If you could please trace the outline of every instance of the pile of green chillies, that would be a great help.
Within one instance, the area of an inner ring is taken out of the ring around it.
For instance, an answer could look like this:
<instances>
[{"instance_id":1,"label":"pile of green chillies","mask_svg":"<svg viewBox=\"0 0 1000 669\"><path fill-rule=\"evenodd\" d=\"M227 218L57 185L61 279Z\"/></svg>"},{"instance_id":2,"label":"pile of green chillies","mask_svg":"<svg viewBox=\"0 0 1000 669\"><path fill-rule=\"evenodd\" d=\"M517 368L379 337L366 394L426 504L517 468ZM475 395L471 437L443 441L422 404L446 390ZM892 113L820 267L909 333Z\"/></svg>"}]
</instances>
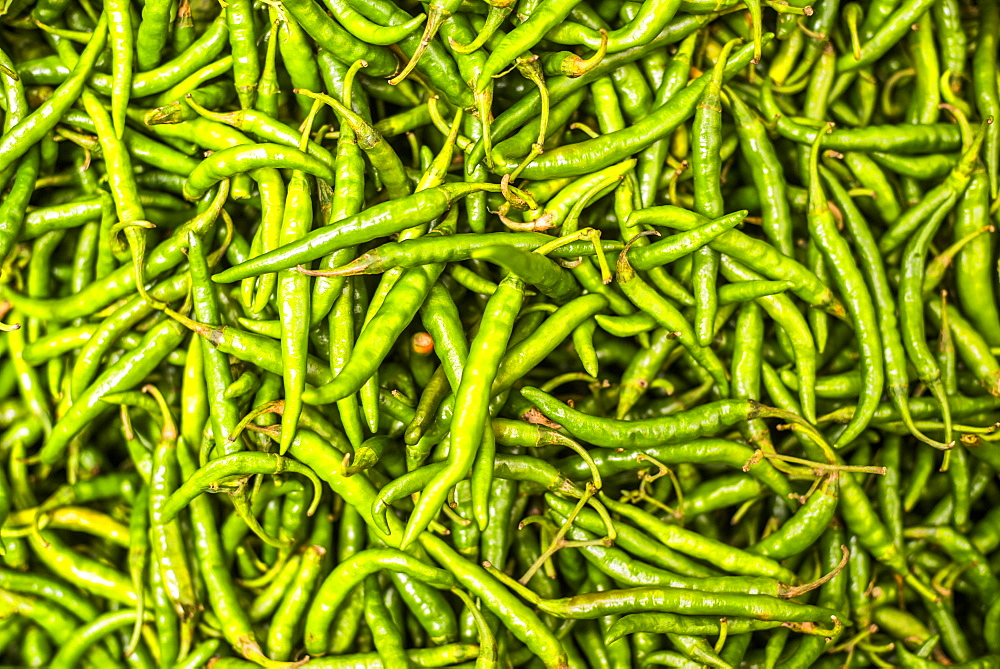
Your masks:
<instances>
[{"instance_id":1,"label":"pile of green chillies","mask_svg":"<svg viewBox=\"0 0 1000 669\"><path fill-rule=\"evenodd\" d=\"M1000 668L1000 238L992 225L1000 205L1000 0L257 0L6 0L0 8L0 666L239 669L243 667L547 669L932 667Z\"/></svg>"}]
</instances>

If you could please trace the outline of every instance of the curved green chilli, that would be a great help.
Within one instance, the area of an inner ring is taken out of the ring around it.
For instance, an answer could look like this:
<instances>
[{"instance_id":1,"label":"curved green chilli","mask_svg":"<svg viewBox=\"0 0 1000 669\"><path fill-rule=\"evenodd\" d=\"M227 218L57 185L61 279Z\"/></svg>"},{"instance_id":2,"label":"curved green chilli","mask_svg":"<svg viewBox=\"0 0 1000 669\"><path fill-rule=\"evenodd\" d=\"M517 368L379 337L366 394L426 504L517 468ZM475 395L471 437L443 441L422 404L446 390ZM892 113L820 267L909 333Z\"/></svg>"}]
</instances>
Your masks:
<instances>
[{"instance_id":1,"label":"curved green chilli","mask_svg":"<svg viewBox=\"0 0 1000 669\"><path fill-rule=\"evenodd\" d=\"M101 641L106 636L118 630L135 624L137 618L142 616L135 610L126 610L106 613L75 630L72 639L63 645L52 659L48 666L60 669L69 669L76 666L89 650L91 646Z\"/></svg>"},{"instance_id":2,"label":"curved green chilli","mask_svg":"<svg viewBox=\"0 0 1000 669\"><path fill-rule=\"evenodd\" d=\"M727 95L736 125L736 130L743 152L752 163L751 175L761 203L762 226L767 237L785 256L794 257L793 233L791 225L791 217L786 192L786 182L783 168L762 122L747 106L735 91L727 89Z\"/></svg>"},{"instance_id":3,"label":"curved green chilli","mask_svg":"<svg viewBox=\"0 0 1000 669\"><path fill-rule=\"evenodd\" d=\"M639 153L636 176L640 202L645 207L653 206L660 178L665 165L670 143L664 139L660 139ZM683 86L687 83L691 70L690 64L699 34L695 33L686 37L681 43L664 72L662 80L654 95L653 108L659 108L664 104Z\"/></svg>"},{"instance_id":4,"label":"curved green chilli","mask_svg":"<svg viewBox=\"0 0 1000 669\"><path fill-rule=\"evenodd\" d=\"M240 420L240 412L235 400L226 397L225 392L234 382L228 356L201 338L201 353L204 367L216 453L213 458L241 451L241 445L229 439ZM222 321L216 295L215 286L209 279L209 269L201 241L197 235L191 234L188 240L188 256L190 265L191 291L195 317L210 325L221 325ZM222 191L228 190L224 185Z\"/></svg>"},{"instance_id":5,"label":"curved green chilli","mask_svg":"<svg viewBox=\"0 0 1000 669\"><path fill-rule=\"evenodd\" d=\"M338 225L321 228L310 232L297 243L290 244L230 268L213 276L214 281L224 283L283 269L313 260L339 249L353 246L404 230L418 223L428 221L445 213L455 200L471 193L481 191L499 192L499 186L494 184L478 184L448 183L437 187L418 192L398 200L380 203L345 219Z\"/></svg>"},{"instance_id":6,"label":"curved green chilli","mask_svg":"<svg viewBox=\"0 0 1000 669\"><path fill-rule=\"evenodd\" d=\"M161 583L177 614L187 623L197 614L199 606L191 573L184 550L184 544L180 523L163 521L162 509L177 483L178 476L176 458L177 428L163 403L161 407L163 423L160 438L154 449L152 468L149 484L148 520L153 562L151 568L159 571ZM164 402L158 391L155 396L159 402Z\"/></svg>"},{"instance_id":7,"label":"curved green chilli","mask_svg":"<svg viewBox=\"0 0 1000 669\"><path fill-rule=\"evenodd\" d=\"M278 143L297 148L303 139L300 132L266 113L250 108L226 113L212 112L206 109L190 94L185 98L189 106L198 114L207 119L227 124L241 131ZM307 152L329 165L335 167L335 159L328 150L310 139L307 146Z\"/></svg>"},{"instance_id":8,"label":"curved green chilli","mask_svg":"<svg viewBox=\"0 0 1000 669\"><path fill-rule=\"evenodd\" d=\"M508 272L515 274L526 283L533 286L541 293L551 298L558 304L564 303L578 296L581 289L571 274L543 255L508 247L483 247L471 252L472 259L485 260L498 265Z\"/></svg>"},{"instance_id":9,"label":"curved green chilli","mask_svg":"<svg viewBox=\"0 0 1000 669\"><path fill-rule=\"evenodd\" d=\"M171 3L164 0L155 0L144 5L142 11L142 19L139 24L136 39L136 64L140 70L150 70L158 65L166 45L169 28L169 16Z\"/></svg>"},{"instance_id":10,"label":"curved green chilli","mask_svg":"<svg viewBox=\"0 0 1000 669\"><path fill-rule=\"evenodd\" d=\"M735 43L731 40L723 47L713 68L708 82L695 110L692 125L692 132L695 141L690 160L693 173L696 211L712 220L723 214L724 203L722 193L721 171L722 167L719 151L721 140L721 86L725 62ZM695 317L694 328L697 343L702 347L709 346L714 336L714 321L718 304L717 283L719 268L719 258L716 252L709 247L702 246L693 252L692 286L695 299Z\"/></svg>"},{"instance_id":11,"label":"curved green chilli","mask_svg":"<svg viewBox=\"0 0 1000 669\"><path fill-rule=\"evenodd\" d=\"M71 439L90 422L103 412L109 406L101 402L103 395L132 387L143 381L182 340L184 332L182 327L168 319L159 323L145 335L139 347L123 356L114 364L106 369L81 395L53 427L51 435L37 455L40 461L46 464L53 465L59 462Z\"/></svg>"},{"instance_id":12,"label":"curved green chilli","mask_svg":"<svg viewBox=\"0 0 1000 669\"><path fill-rule=\"evenodd\" d=\"M580 618L587 619L616 613L661 612L722 617L733 616L787 622L811 622L828 624L835 614L831 609L789 601L753 595L703 593L696 591L650 586L579 595L557 600L543 600L537 603L539 610L559 618Z\"/></svg>"},{"instance_id":13,"label":"curved green chilli","mask_svg":"<svg viewBox=\"0 0 1000 669\"><path fill-rule=\"evenodd\" d=\"M843 307L835 298L831 289L822 283L814 273L793 258L785 256L772 246L737 230L728 230L709 242L710 246L725 256L730 256L770 279L790 281L794 284L792 291L801 299L815 307L822 308L841 319L844 315ZM695 213L673 205L663 205L635 211L629 218L629 225L649 224L669 227L684 231L690 230L711 221Z\"/></svg>"},{"instance_id":14,"label":"curved green chilli","mask_svg":"<svg viewBox=\"0 0 1000 669\"><path fill-rule=\"evenodd\" d=\"M485 434L489 429L488 408L491 397L491 389L523 298L524 284L518 277L508 274L487 304L480 329L470 346L468 359L455 395L455 406L462 408L455 411L451 427L451 445L447 467L428 484L408 522L402 541L403 546L409 545L426 527L437 513L452 486L467 475L473 464L482 454L477 455ZM485 524L484 519L477 514L481 529ZM492 430L487 439L492 446Z\"/></svg>"},{"instance_id":15,"label":"curved green chilli","mask_svg":"<svg viewBox=\"0 0 1000 669\"><path fill-rule=\"evenodd\" d=\"M64 113L74 104L81 93L90 74L107 41L108 29L106 18L103 14L95 27L90 40L78 59L69 76L42 105L4 133L0 140L0 171L4 171L25 154L59 123Z\"/></svg>"},{"instance_id":16,"label":"curved green chilli","mask_svg":"<svg viewBox=\"0 0 1000 669\"><path fill-rule=\"evenodd\" d=\"M953 196L938 208L906 245L901 263L901 271L898 300L902 338L909 359L913 363L919 377L929 388L941 405L945 427L945 443L951 442L951 416L949 403L941 381L941 371L934 356L926 342L922 295L921 290L927 250L932 239L955 201Z\"/></svg>"},{"instance_id":17,"label":"curved green chilli","mask_svg":"<svg viewBox=\"0 0 1000 669\"><path fill-rule=\"evenodd\" d=\"M695 339L695 334L692 327L678 310L669 302L647 285L636 273L628 262L627 255L623 252L619 257L616 276L618 284L634 304L654 317L661 326L671 332L680 332L678 338L681 343L702 366L711 374L723 396L729 396L729 382L725 368L713 350L699 345Z\"/></svg>"},{"instance_id":18,"label":"curved green chilli","mask_svg":"<svg viewBox=\"0 0 1000 669\"><path fill-rule=\"evenodd\" d=\"M989 177L991 198L995 199L1000 191L1000 175L997 170L1000 163L1000 136L996 121L1000 118L1000 91L998 91L996 54L998 35L1000 31L1000 8L995 0L987 0L981 4L980 29L973 57L973 84L976 100L976 105L982 119L992 117L995 121L986 131L986 150L984 159Z\"/></svg>"},{"instance_id":19,"label":"curved green chilli","mask_svg":"<svg viewBox=\"0 0 1000 669\"><path fill-rule=\"evenodd\" d=\"M112 104L111 115L113 119L115 134L121 139L124 132L126 110L129 104L130 90L133 69L134 51L131 9L129 3L123 3L118 0L105 0L105 11L108 18L109 39L112 49Z\"/></svg>"},{"instance_id":20,"label":"curved green chilli","mask_svg":"<svg viewBox=\"0 0 1000 669\"><path fill-rule=\"evenodd\" d=\"M294 585L287 590L272 618L266 641L266 647L270 658L281 661L288 660L291 655L295 637L294 633L307 608L321 574L322 564L327 551L323 546L312 544L305 549L298 569L294 577Z\"/></svg>"},{"instance_id":21,"label":"curved green chilli","mask_svg":"<svg viewBox=\"0 0 1000 669\"><path fill-rule=\"evenodd\" d=\"M437 264L428 268L417 267L406 271L388 293L382 306L363 329L345 366L331 383L305 391L302 399L308 404L328 404L349 396L358 391L373 374L394 345L397 337L410 322L423 302L443 267Z\"/></svg>"},{"instance_id":22,"label":"curved green chilli","mask_svg":"<svg viewBox=\"0 0 1000 669\"><path fill-rule=\"evenodd\" d=\"M309 278L293 268L279 272L277 291L279 316L282 328L282 370L284 393L284 408L282 413L279 452L285 454L294 438L302 408L302 394L305 389L309 326ZM281 234L279 244L293 243L309 232L313 217L312 196L308 175L296 169L288 186Z\"/></svg>"},{"instance_id":23,"label":"curved green chilli","mask_svg":"<svg viewBox=\"0 0 1000 669\"><path fill-rule=\"evenodd\" d=\"M995 295L993 258L991 253L992 235L983 235L967 243L958 255L954 270L957 296L964 312L991 346L1000 346L1000 315L997 310ZM975 231L988 216L988 180L984 174L973 174L957 205L953 235L958 240Z\"/></svg>"},{"instance_id":24,"label":"curved green chilli","mask_svg":"<svg viewBox=\"0 0 1000 669\"><path fill-rule=\"evenodd\" d=\"M612 448L646 448L668 443L680 443L753 418L779 417L788 420L796 420L795 416L785 411L765 406L754 400L723 400L707 403L698 407L662 418L632 421L621 421L587 415L573 409L540 390L525 386L522 390L524 397L536 405L544 415L563 426L578 438L596 446Z\"/></svg>"},{"instance_id":25,"label":"curved green chilli","mask_svg":"<svg viewBox=\"0 0 1000 669\"><path fill-rule=\"evenodd\" d=\"M820 180L818 164L820 151L818 138L813 147L809 162L810 208L808 221L811 236L826 258L834 272L834 276L852 319L860 352L863 378L862 391L858 406L850 424L838 437L836 445L843 446L850 443L865 430L881 398L884 386L884 363L874 304L863 277L847 243L839 233Z\"/></svg>"},{"instance_id":26,"label":"curved green chilli","mask_svg":"<svg viewBox=\"0 0 1000 669\"><path fill-rule=\"evenodd\" d=\"M360 59L369 62L369 72L374 76L392 75L397 69L396 57L385 47L367 45L356 39L329 16L325 12L314 0L288 0L281 5L291 14L304 31L320 46L341 62L348 65Z\"/></svg>"},{"instance_id":27,"label":"curved green chilli","mask_svg":"<svg viewBox=\"0 0 1000 669\"><path fill-rule=\"evenodd\" d=\"M318 655L326 653L330 623L338 609L357 584L361 583L366 577L384 570L401 571L438 588L449 588L455 584L454 577L448 572L431 566L401 551L390 548L364 550L354 554L340 563L324 580L314 596L305 620L305 641L307 652Z\"/></svg>"},{"instance_id":28,"label":"curved green chilli","mask_svg":"<svg viewBox=\"0 0 1000 669\"><path fill-rule=\"evenodd\" d=\"M184 195L189 199L195 199L201 196L216 183L239 173L262 168L286 168L297 169L313 175L332 185L336 179L330 167L316 158L295 148L271 143L261 143L256 145L235 146L216 152L201 162L189 176L184 185Z\"/></svg>"},{"instance_id":29,"label":"curved green chilli","mask_svg":"<svg viewBox=\"0 0 1000 669\"><path fill-rule=\"evenodd\" d=\"M890 286L884 263L873 235L844 188L829 172L823 170L822 174L833 196L834 200L844 214L844 221L855 242L864 269L872 289L877 310L890 397L911 433L925 443L940 447L941 445L925 436L913 425L908 403L909 379L906 363L906 352L904 348L901 333L896 320L896 301Z\"/></svg>"},{"instance_id":30,"label":"curved green chilli","mask_svg":"<svg viewBox=\"0 0 1000 669\"><path fill-rule=\"evenodd\" d=\"M812 494L803 506L777 530L748 548L748 552L765 555L776 560L780 560L803 551L817 541L832 519L838 505L838 474L831 474L824 478L822 483Z\"/></svg>"},{"instance_id":31,"label":"curved green chilli","mask_svg":"<svg viewBox=\"0 0 1000 669\"><path fill-rule=\"evenodd\" d=\"M211 461L191 474L185 474L185 481L170 496L162 510L162 520L167 522L176 517L180 511L208 489L215 487L233 477L246 477L256 474L277 474L285 471L302 475L309 479L314 485L314 500L307 513L311 516L319 502L321 491L320 481L311 469L295 460L272 453L254 452L241 452L224 456Z\"/></svg>"},{"instance_id":32,"label":"curved green chilli","mask_svg":"<svg viewBox=\"0 0 1000 669\"><path fill-rule=\"evenodd\" d=\"M676 95L671 101L629 127L622 130L600 135L596 138L575 144L565 145L547 152L538 157L522 172L522 176L531 179L540 179L585 174L621 161L667 136L692 115L711 74L705 73ZM753 46L749 45L736 52L728 63L724 75L724 80L728 80L747 65L752 58ZM508 163L500 167L501 172L512 171L516 166ZM602 68L593 69L591 74L597 74Z\"/></svg>"},{"instance_id":33,"label":"curved green chilli","mask_svg":"<svg viewBox=\"0 0 1000 669\"><path fill-rule=\"evenodd\" d=\"M227 0L224 10L230 45L233 56L233 69L234 81L241 108L252 108L256 97L257 87L260 76L260 63L257 50L257 37L255 29L252 3L248 0ZM271 41L275 40L276 36L272 30Z\"/></svg>"},{"instance_id":34,"label":"curved green chilli","mask_svg":"<svg viewBox=\"0 0 1000 669\"><path fill-rule=\"evenodd\" d=\"M278 47L283 63L296 62L296 68L285 68L295 89L319 90L322 86L322 81L314 50L303 30L295 19L278 23ZM296 99L302 116L307 115L313 103L305 96L296 95Z\"/></svg>"},{"instance_id":35,"label":"curved green chilli","mask_svg":"<svg viewBox=\"0 0 1000 669\"><path fill-rule=\"evenodd\" d=\"M528 251L532 251L553 240L550 235L534 232L503 232L499 233L460 233L442 237L425 236L412 239L386 242L343 265L336 267L337 275L378 274L398 267L403 268L443 262L456 262L470 259L472 251L485 247L512 247ZM550 258L573 258L595 254L593 243L589 242L571 242L545 254ZM621 251L622 245L616 240L602 240L602 248L607 252Z\"/></svg>"},{"instance_id":36,"label":"curved green chilli","mask_svg":"<svg viewBox=\"0 0 1000 669\"><path fill-rule=\"evenodd\" d=\"M342 124L334 166L336 176L334 198L326 225L330 225L360 212L364 203L364 162L352 130L346 124ZM321 275L316 278L310 303L311 307L310 322L316 323L329 313L343 284L334 276ZM338 266L340 259L354 255L353 249L349 248L323 256L318 266L318 270L331 270Z\"/></svg>"},{"instance_id":37,"label":"curved green chilli","mask_svg":"<svg viewBox=\"0 0 1000 669\"><path fill-rule=\"evenodd\" d=\"M547 628L532 610L521 602L483 568L465 559L440 539L428 533L423 533L420 537L421 546L440 564L446 564L454 574L456 580L479 599L494 615L498 616L508 630L531 650L548 668L561 669L568 666L565 651L558 637Z\"/></svg>"},{"instance_id":38,"label":"curved green chilli","mask_svg":"<svg viewBox=\"0 0 1000 669\"><path fill-rule=\"evenodd\" d=\"M238 598L234 583L223 553L212 504L206 497L194 496L189 506L196 557L199 563L199 572L204 583L209 603L221 624L224 638L244 657L252 661L265 660L245 608ZM187 445L178 442L177 457L183 478L189 480L198 471Z\"/></svg>"},{"instance_id":39,"label":"curved green chilli","mask_svg":"<svg viewBox=\"0 0 1000 669\"><path fill-rule=\"evenodd\" d=\"M409 35L424 22L426 14L420 14L403 24L390 26L379 25L369 20L344 0L330 0L327 4L331 12L340 24L349 32L364 43L386 46L392 45L400 41Z\"/></svg>"},{"instance_id":40,"label":"curved green chilli","mask_svg":"<svg viewBox=\"0 0 1000 669\"><path fill-rule=\"evenodd\" d=\"M544 0L524 22L506 35L492 51L475 83L475 90L480 91L484 90L494 77L506 68L514 59L530 49L541 40L548 29L557 25L566 18L579 0Z\"/></svg>"}]
</instances>

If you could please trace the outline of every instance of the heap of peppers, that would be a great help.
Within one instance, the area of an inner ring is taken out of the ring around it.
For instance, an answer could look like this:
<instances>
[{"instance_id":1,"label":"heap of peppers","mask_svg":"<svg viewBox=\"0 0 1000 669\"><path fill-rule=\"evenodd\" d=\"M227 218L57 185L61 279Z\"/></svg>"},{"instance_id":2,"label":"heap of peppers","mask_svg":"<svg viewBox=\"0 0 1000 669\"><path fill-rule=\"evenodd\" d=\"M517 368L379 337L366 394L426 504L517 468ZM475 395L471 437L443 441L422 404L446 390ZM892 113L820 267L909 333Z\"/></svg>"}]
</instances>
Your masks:
<instances>
[{"instance_id":1,"label":"heap of peppers","mask_svg":"<svg viewBox=\"0 0 1000 669\"><path fill-rule=\"evenodd\" d=\"M7 0L0 20L0 664L25 667L622 668L1000 667L1000 320L997 215L1000 204L999 0L454 0Z\"/></svg>"}]
</instances>

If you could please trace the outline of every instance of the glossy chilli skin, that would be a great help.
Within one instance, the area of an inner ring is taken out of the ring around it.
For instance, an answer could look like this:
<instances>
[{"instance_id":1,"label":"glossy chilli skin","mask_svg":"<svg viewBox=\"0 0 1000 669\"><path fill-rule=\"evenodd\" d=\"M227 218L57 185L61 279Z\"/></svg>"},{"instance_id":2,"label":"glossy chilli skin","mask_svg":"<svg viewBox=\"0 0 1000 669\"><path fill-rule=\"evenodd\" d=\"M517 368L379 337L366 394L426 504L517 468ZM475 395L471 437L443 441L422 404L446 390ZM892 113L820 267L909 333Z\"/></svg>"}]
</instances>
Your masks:
<instances>
[{"instance_id":1,"label":"glossy chilli skin","mask_svg":"<svg viewBox=\"0 0 1000 669\"><path fill-rule=\"evenodd\" d=\"M581 667L1000 667L1000 486L1000 332L999 1L517 0L207 2L38 0L4 6L0 45L0 665L36 667Z\"/></svg>"}]
</instances>

